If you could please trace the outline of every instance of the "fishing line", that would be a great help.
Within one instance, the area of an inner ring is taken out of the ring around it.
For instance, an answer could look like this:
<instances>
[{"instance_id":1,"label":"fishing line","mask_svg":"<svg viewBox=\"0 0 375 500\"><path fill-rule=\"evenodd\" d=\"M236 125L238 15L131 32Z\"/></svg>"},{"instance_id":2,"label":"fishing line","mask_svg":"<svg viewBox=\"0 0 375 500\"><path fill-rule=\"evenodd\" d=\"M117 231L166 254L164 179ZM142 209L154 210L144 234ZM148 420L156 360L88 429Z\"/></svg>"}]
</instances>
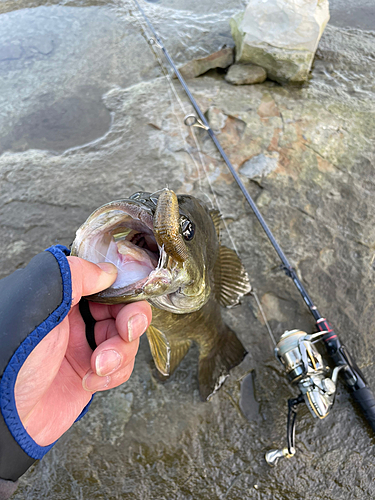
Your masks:
<instances>
[{"instance_id":1,"label":"fishing line","mask_svg":"<svg viewBox=\"0 0 375 500\"><path fill-rule=\"evenodd\" d=\"M204 193L201 182L200 168L193 154L189 151L190 147L186 140L183 130L181 119L175 110L173 98L171 97L170 90L171 90L183 113L184 117L188 116L187 110L173 82L172 77L165 67L158 52L154 50L154 46L162 50L162 46L149 36L146 29L138 16L135 16L142 30L145 37L148 42L155 57L168 83L168 89L169 99L172 106L173 113L179 126L180 134L185 146L185 150L193 162L197 171L197 176L199 189ZM221 214L224 214L210 178L200 145L194 127L188 127L194 141L201 165L203 171L210 188L215 204ZM252 286L252 289L250 294L254 299L257 307L262 317L267 330L273 344L276 345L276 341L269 323L256 291ZM240 255L236 245L224 216L220 219L224 226L233 248L238 256ZM139 4L135 1L136 4L139 8ZM148 22L145 26L149 27Z\"/></svg>"},{"instance_id":2,"label":"fishing line","mask_svg":"<svg viewBox=\"0 0 375 500\"><path fill-rule=\"evenodd\" d=\"M330 324L319 312L269 228L264 219L233 166L175 64L137 0L133 0L153 35L156 42L173 70L191 103L198 117L194 117L195 122L188 124L185 117L185 124L190 126L200 124L208 133L232 175L279 257L286 275L291 278L315 320L319 334L334 367L331 378L326 377L325 370L320 355L311 342L312 336L298 330L285 331L274 350L278 358L285 368L290 381L296 384L301 391L298 398L288 400L287 448L272 450L266 454L266 461L273 467L281 457L289 457L295 455L294 440L296 408L299 403L305 402L314 417L323 418L327 415L333 405L336 388L336 381L339 373L371 427L375 432L375 398L364 376L345 346L341 344L340 340Z\"/></svg>"},{"instance_id":3,"label":"fishing line","mask_svg":"<svg viewBox=\"0 0 375 500\"><path fill-rule=\"evenodd\" d=\"M169 85L169 88L173 93L185 117L188 115L187 111L182 100L179 95L170 74L166 69L157 51L153 50L154 45L155 47L162 48L160 44L154 42L154 39L148 38L149 43L167 81ZM194 127L189 127L192 136L198 153L201 165L212 194L216 206L221 214L224 213L219 202L208 172L200 145L195 132ZM190 147L188 144L184 135L180 117L175 111L172 97L170 99L171 105L179 126L180 134L185 146L185 150L189 155L195 165L198 175L198 183L199 189L203 192L200 175L201 170L193 154L189 151ZM254 298L272 342L276 346L276 341L262 306L255 289L252 288L251 294ZM233 248L238 256L240 255L225 218L220 218L224 226ZM139 18L137 19L147 39L147 32ZM155 43L150 43L152 41Z\"/></svg>"},{"instance_id":4,"label":"fishing line","mask_svg":"<svg viewBox=\"0 0 375 500\"><path fill-rule=\"evenodd\" d=\"M275 347L277 343L267 319L260 301L258 296L255 290L254 289L251 291L251 295L253 295L259 310L261 314L271 339Z\"/></svg>"},{"instance_id":5,"label":"fishing line","mask_svg":"<svg viewBox=\"0 0 375 500\"><path fill-rule=\"evenodd\" d=\"M184 128L182 125L181 119L175 111L172 97L170 100L173 111L178 123L181 136L185 146L185 150L192 160L197 171L197 176L199 189L204 192L201 183L201 177L200 172L203 171L210 188L214 201L213 206L214 204L222 215L224 213L220 205L206 166L201 148L193 126L188 128L193 138L202 168L200 168L194 156L189 150L191 148L187 142L183 132ZM169 89L171 90L183 113L185 118L188 114L187 110L173 82L171 74L168 72L163 63L158 52L154 50L154 46L162 50L162 45L156 40L148 35L147 31L138 16L136 16L137 20L143 31L144 35L152 49L153 54L154 54L169 85ZM239 256L238 250L227 223L223 216L221 220L235 252ZM147 26L153 35L156 36L156 34L145 18ZM139 10L140 7L137 1L133 0Z\"/></svg>"}]
</instances>

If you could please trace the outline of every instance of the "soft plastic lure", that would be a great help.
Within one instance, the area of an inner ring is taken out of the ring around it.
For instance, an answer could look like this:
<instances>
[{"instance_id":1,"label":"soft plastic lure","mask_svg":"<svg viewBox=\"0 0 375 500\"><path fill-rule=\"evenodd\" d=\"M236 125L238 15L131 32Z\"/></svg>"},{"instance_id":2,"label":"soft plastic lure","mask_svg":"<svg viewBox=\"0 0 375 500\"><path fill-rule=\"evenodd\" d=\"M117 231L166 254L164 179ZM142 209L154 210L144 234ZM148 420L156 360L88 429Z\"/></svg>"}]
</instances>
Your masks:
<instances>
[{"instance_id":1,"label":"soft plastic lure","mask_svg":"<svg viewBox=\"0 0 375 500\"><path fill-rule=\"evenodd\" d=\"M160 247L164 246L166 252L179 262L184 262L188 257L188 253L180 229L180 218L178 201L175 193L169 189L165 189L160 194L158 200L154 217L154 232L157 242Z\"/></svg>"}]
</instances>

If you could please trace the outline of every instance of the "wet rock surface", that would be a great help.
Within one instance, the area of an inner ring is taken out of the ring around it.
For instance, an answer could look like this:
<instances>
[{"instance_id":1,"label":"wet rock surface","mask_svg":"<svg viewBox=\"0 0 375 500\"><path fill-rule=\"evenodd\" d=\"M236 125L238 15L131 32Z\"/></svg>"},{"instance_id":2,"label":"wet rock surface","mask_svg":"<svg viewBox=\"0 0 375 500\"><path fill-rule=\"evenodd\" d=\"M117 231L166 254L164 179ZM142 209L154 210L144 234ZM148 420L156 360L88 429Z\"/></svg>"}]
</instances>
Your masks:
<instances>
[{"instance_id":1,"label":"wet rock surface","mask_svg":"<svg viewBox=\"0 0 375 500\"><path fill-rule=\"evenodd\" d=\"M265 70L259 66L254 65L250 64L246 65L239 64L235 64L230 67L225 77L225 80L230 83L238 85L252 84L261 83L265 81L267 77L267 74Z\"/></svg>"},{"instance_id":2,"label":"wet rock surface","mask_svg":"<svg viewBox=\"0 0 375 500\"><path fill-rule=\"evenodd\" d=\"M298 500L309 495L322 500L370 499L374 497L375 445L373 434L354 407L345 388L340 384L333 412L323 421L317 422L302 408L297 421L297 455L271 470L264 461L265 450L285 445L287 399L295 394L273 355L273 346L255 302L248 296L240 307L224 311L226 321L236 331L249 352L243 363L234 369L221 390L207 404L199 401L197 373L198 349L191 349L171 380L163 384L156 382L146 337L142 340L133 375L127 384L109 393L97 394L88 415L78 423L21 480L14 499L214 499ZM321 41L310 82L302 87L280 86L269 81L255 86L232 86L219 74L199 77L188 84L270 227L320 309L330 319L375 391L374 275L375 271L374 184L375 95L373 62L374 34L356 29L328 26ZM27 263L34 254L55 243L70 244L79 225L100 205L142 189L153 191L167 185L179 193L188 192L220 207L230 231L223 234L224 242L231 246L230 235L244 262L276 339L287 329L298 328L313 331L313 322L291 280L282 273L275 253L203 129L196 132L204 164L200 160L191 130L182 124L189 105L181 92L185 110L181 110L138 28L133 27L141 56L134 81L126 71L135 56L130 52L125 56L120 42L103 85L99 63L95 89L103 89L103 97L97 100L112 120L92 143L62 151L30 142L19 150L9 149L0 156L0 219L2 228L0 267L2 277ZM222 31L222 16L231 17L238 4L217 6L215 16L203 1L187 13L180 5L150 3L146 10L160 30L169 12L170 36L164 40L179 63L204 55L199 39L184 58L177 31L184 31L188 15L192 26L185 28L192 38L199 32L199 8L212 20L205 42L208 54L218 49L230 30ZM42 68L25 64L11 74L13 91L2 136L11 133L16 122L53 104L40 100L35 78L48 78L48 64ZM68 90L81 97L79 83L74 87L80 55L72 53L61 66L50 65L51 79L44 84L44 91L57 90L59 77L68 80ZM131 22L123 5L112 3L103 10L109 17L116 12L116 22ZM24 2L30 8L42 3ZM31 96L23 105L22 94ZM51 52L34 57L53 57ZM68 95L61 87L59 97ZM82 43L77 31L77 48ZM106 43L101 48L105 60ZM15 57L18 49L7 52ZM58 135L48 140L60 141Z\"/></svg>"}]
</instances>

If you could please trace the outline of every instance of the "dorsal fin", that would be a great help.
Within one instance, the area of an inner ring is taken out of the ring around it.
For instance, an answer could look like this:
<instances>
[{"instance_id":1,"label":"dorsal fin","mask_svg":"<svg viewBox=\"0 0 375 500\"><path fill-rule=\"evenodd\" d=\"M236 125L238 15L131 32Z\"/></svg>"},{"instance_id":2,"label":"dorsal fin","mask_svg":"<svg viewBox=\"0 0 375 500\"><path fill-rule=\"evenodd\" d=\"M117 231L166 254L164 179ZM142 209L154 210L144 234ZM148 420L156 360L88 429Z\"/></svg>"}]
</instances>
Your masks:
<instances>
[{"instance_id":1,"label":"dorsal fin","mask_svg":"<svg viewBox=\"0 0 375 500\"><path fill-rule=\"evenodd\" d=\"M223 245L221 245L219 249L219 255L215 267L215 291L216 299L223 307L231 307L239 303L240 300L243 296L251 291L251 287L248 275L235 251Z\"/></svg>"},{"instance_id":2,"label":"dorsal fin","mask_svg":"<svg viewBox=\"0 0 375 500\"><path fill-rule=\"evenodd\" d=\"M218 239L220 240L221 227L222 223L222 217L219 211L215 209L213 209L209 211L209 213L214 224Z\"/></svg>"},{"instance_id":3,"label":"dorsal fin","mask_svg":"<svg viewBox=\"0 0 375 500\"><path fill-rule=\"evenodd\" d=\"M151 353L153 357L156 367L164 376L170 376L170 368L171 350L170 345L167 338L164 333L159 330L153 326L151 324L146 332L149 342Z\"/></svg>"}]
</instances>

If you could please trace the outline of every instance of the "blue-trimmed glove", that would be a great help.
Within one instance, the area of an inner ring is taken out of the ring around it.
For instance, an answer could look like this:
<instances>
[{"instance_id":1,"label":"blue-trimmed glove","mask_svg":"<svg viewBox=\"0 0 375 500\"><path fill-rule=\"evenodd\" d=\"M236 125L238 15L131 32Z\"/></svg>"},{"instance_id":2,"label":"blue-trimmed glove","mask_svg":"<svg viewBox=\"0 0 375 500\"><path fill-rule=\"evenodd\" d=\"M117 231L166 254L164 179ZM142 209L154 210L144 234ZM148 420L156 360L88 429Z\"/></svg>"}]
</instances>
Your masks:
<instances>
[{"instance_id":1,"label":"blue-trimmed glove","mask_svg":"<svg viewBox=\"0 0 375 500\"><path fill-rule=\"evenodd\" d=\"M21 422L16 407L14 392L17 375L28 356L44 337L64 319L70 310L72 299L72 288L70 268L66 256L70 253L64 246L57 245L35 256L25 268L18 270L0 281L0 372L1 376L0 387L0 478L4 480L15 481L32 465L34 461L43 457L55 443L45 446L40 446L29 436ZM12 490L8 483L0 481L0 500L2 488L7 496L6 489ZM88 409L88 404L79 417L80 419Z\"/></svg>"}]
</instances>

